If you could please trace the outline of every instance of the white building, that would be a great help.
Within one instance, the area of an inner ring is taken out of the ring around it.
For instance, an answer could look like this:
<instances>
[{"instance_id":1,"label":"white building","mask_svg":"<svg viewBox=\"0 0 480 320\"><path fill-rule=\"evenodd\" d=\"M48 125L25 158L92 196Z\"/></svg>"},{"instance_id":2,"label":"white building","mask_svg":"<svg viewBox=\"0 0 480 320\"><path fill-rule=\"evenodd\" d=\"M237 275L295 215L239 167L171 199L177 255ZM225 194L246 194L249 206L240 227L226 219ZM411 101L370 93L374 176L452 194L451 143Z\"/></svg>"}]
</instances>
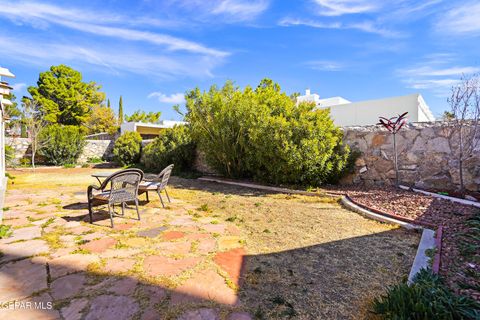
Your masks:
<instances>
[{"instance_id":1,"label":"white building","mask_svg":"<svg viewBox=\"0 0 480 320\"><path fill-rule=\"evenodd\" d=\"M321 109L329 108L332 118L337 126L356 126L373 125L378 123L379 117L391 118L408 111L408 122L421 122L434 121L435 119L428 106L420 94L414 94L403 96L394 97L356 102L352 102L341 97L334 97L321 100L318 94L312 94L308 88L306 94L297 98L297 103L306 102L313 102Z\"/></svg>"},{"instance_id":2,"label":"white building","mask_svg":"<svg viewBox=\"0 0 480 320\"><path fill-rule=\"evenodd\" d=\"M0 67L0 222L2 221L3 215L3 210L4 199L7 183L7 179L5 175L6 171L5 154L5 106L13 104L12 102L3 97L9 95L12 89L6 81L2 81L2 77L15 77L8 69Z\"/></svg>"},{"instance_id":3,"label":"white building","mask_svg":"<svg viewBox=\"0 0 480 320\"><path fill-rule=\"evenodd\" d=\"M166 120L162 120L158 123L129 122L122 123L120 129L122 134L126 132L137 132L141 135L143 139L149 139L157 137L161 131L169 128L173 128L176 125L185 125L187 122L179 121Z\"/></svg>"}]
</instances>

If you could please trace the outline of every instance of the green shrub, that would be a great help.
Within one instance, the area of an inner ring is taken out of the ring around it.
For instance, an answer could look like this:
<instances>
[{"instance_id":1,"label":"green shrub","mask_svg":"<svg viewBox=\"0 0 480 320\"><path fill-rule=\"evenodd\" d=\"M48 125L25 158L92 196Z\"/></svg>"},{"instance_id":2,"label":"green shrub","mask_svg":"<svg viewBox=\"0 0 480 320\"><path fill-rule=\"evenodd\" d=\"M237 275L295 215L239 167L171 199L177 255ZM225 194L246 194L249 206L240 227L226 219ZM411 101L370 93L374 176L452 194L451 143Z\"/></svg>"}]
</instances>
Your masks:
<instances>
[{"instance_id":1,"label":"green shrub","mask_svg":"<svg viewBox=\"0 0 480 320\"><path fill-rule=\"evenodd\" d=\"M440 320L461 319L479 319L480 315L480 305L472 299L461 296L456 296L451 290L446 287L437 275L433 275L430 271L423 269L419 273L415 279L413 284L409 286L406 282L390 287L386 295L380 297L375 299L373 305L373 311L385 319L406 320L410 320L436 319Z\"/></svg>"},{"instance_id":2,"label":"green shrub","mask_svg":"<svg viewBox=\"0 0 480 320\"><path fill-rule=\"evenodd\" d=\"M7 164L8 165L12 165L15 157L15 151L13 147L9 145L5 145L5 160Z\"/></svg>"},{"instance_id":3,"label":"green shrub","mask_svg":"<svg viewBox=\"0 0 480 320\"><path fill-rule=\"evenodd\" d=\"M71 164L76 162L85 145L85 137L79 126L53 124L42 130L40 138L40 145L39 154L43 156L48 164L59 165Z\"/></svg>"},{"instance_id":4,"label":"green shrub","mask_svg":"<svg viewBox=\"0 0 480 320\"><path fill-rule=\"evenodd\" d=\"M141 153L141 148L142 138L138 132L126 132L117 139L114 146L113 151L114 156L116 161L122 165L126 166L138 163Z\"/></svg>"},{"instance_id":5,"label":"green shrub","mask_svg":"<svg viewBox=\"0 0 480 320\"><path fill-rule=\"evenodd\" d=\"M174 128L168 129L162 132L159 137L155 138L152 142L145 146L142 158L142 163L146 169L151 169L158 171L173 163L175 165L174 170L177 172L183 172L190 171L195 157L195 145L192 140L189 128L186 126L175 126Z\"/></svg>"},{"instance_id":6,"label":"green shrub","mask_svg":"<svg viewBox=\"0 0 480 320\"><path fill-rule=\"evenodd\" d=\"M317 110L314 104L297 104L290 97L281 91L279 85L265 78L255 90L247 86L243 91L228 81L220 90L213 85L208 92L201 92L198 88L186 94L187 106L186 119L190 124L194 138L203 152L209 165L227 177L240 178L244 177L277 184L281 183L314 186L330 181L343 173L348 161L349 147L343 144L341 130L335 126L329 115L329 110Z\"/></svg>"}]
</instances>

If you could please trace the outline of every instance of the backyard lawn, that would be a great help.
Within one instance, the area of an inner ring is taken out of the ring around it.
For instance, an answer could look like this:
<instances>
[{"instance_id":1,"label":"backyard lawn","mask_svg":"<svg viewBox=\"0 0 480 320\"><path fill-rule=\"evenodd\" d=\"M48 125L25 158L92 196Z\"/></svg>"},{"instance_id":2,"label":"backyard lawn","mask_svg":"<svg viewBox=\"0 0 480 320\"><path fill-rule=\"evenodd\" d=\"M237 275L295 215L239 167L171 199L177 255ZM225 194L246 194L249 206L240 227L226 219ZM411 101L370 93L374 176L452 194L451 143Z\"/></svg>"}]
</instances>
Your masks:
<instances>
[{"instance_id":1,"label":"backyard lawn","mask_svg":"<svg viewBox=\"0 0 480 320\"><path fill-rule=\"evenodd\" d=\"M12 170L7 192L3 223L12 226L13 235L0 241L0 301L30 301L53 302L54 310L0 310L0 317L58 319L228 319L233 320L290 318L297 319L355 319L367 317L371 300L408 275L419 240L419 234L369 220L342 208L333 197L312 197L260 192L249 189L174 177L170 180L169 191L172 201L164 210L155 194L151 194L149 203L141 196L141 221L137 221L134 209L126 210L126 217L115 217L115 229L110 228L110 221L105 211L94 215L94 224L89 224L86 206L86 187L97 182L89 175L102 170L86 168L64 169L42 168L33 173L30 169Z\"/></svg>"}]
</instances>

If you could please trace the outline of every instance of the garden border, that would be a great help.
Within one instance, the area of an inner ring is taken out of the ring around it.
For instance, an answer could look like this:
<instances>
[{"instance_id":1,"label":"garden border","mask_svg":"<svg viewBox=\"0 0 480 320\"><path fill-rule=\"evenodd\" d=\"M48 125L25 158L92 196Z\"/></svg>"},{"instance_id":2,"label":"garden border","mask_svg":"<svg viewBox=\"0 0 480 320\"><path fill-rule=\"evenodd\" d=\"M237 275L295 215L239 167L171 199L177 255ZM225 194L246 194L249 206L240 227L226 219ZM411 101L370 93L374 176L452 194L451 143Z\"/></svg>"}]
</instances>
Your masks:
<instances>
[{"instance_id":1,"label":"garden border","mask_svg":"<svg viewBox=\"0 0 480 320\"><path fill-rule=\"evenodd\" d=\"M480 202L471 201L471 200L462 199L454 197L443 195L418 189L411 187L400 185L399 187L404 190L411 191L434 197L459 203L464 205L468 205L480 208Z\"/></svg>"}]
</instances>

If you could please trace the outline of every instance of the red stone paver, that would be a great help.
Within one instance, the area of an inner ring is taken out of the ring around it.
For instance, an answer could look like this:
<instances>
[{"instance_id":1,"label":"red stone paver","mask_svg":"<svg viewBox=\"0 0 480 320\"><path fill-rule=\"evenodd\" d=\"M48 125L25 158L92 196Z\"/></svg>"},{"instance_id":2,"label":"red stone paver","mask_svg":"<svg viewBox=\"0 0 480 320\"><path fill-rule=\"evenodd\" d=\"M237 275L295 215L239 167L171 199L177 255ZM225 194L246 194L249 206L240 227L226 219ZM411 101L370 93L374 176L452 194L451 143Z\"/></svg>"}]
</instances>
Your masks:
<instances>
[{"instance_id":1,"label":"red stone paver","mask_svg":"<svg viewBox=\"0 0 480 320\"><path fill-rule=\"evenodd\" d=\"M162 238L167 241L179 239L184 237L185 235L185 233L184 232L176 231L167 231L162 234Z\"/></svg>"},{"instance_id":2,"label":"red stone paver","mask_svg":"<svg viewBox=\"0 0 480 320\"><path fill-rule=\"evenodd\" d=\"M216 244L216 240L212 238L210 239L204 239L200 240L198 247L198 252L201 253L207 254L215 251Z\"/></svg>"},{"instance_id":3,"label":"red stone paver","mask_svg":"<svg viewBox=\"0 0 480 320\"><path fill-rule=\"evenodd\" d=\"M209 232L214 233L218 233L222 234L225 233L226 226L223 224L204 224L206 225L202 225L202 228Z\"/></svg>"},{"instance_id":4,"label":"red stone paver","mask_svg":"<svg viewBox=\"0 0 480 320\"><path fill-rule=\"evenodd\" d=\"M85 320L129 320L139 311L139 307L137 302L133 298L124 296L102 295L95 298L91 301L91 305Z\"/></svg>"},{"instance_id":5,"label":"red stone paver","mask_svg":"<svg viewBox=\"0 0 480 320\"><path fill-rule=\"evenodd\" d=\"M132 223L125 223L121 224L115 224L113 229L115 230L122 231L128 230L134 227L135 227L136 224Z\"/></svg>"},{"instance_id":6,"label":"red stone paver","mask_svg":"<svg viewBox=\"0 0 480 320\"><path fill-rule=\"evenodd\" d=\"M116 294L117 295L131 295L133 294L138 283L137 279L129 278L128 277L119 280L114 283L108 290L109 291Z\"/></svg>"},{"instance_id":7,"label":"red stone paver","mask_svg":"<svg viewBox=\"0 0 480 320\"><path fill-rule=\"evenodd\" d=\"M191 246L191 242L161 242L156 245L155 248L157 248L158 252L164 254L186 254L190 252Z\"/></svg>"},{"instance_id":8,"label":"red stone paver","mask_svg":"<svg viewBox=\"0 0 480 320\"><path fill-rule=\"evenodd\" d=\"M52 296L56 299L64 299L75 295L80 292L83 287L85 283L86 279L85 275L80 273L76 273L78 274L73 274L62 277L54 281L51 285L51 290Z\"/></svg>"},{"instance_id":9,"label":"red stone paver","mask_svg":"<svg viewBox=\"0 0 480 320\"><path fill-rule=\"evenodd\" d=\"M39 238L41 235L41 227L39 226L34 226L30 227L27 227L13 230L12 235L9 237L0 241L3 243L11 243L15 241L24 240L30 240L35 238Z\"/></svg>"},{"instance_id":10,"label":"red stone paver","mask_svg":"<svg viewBox=\"0 0 480 320\"><path fill-rule=\"evenodd\" d=\"M218 303L230 305L234 305L238 303L237 297L234 291L225 284L225 279L213 270L204 270L197 273L183 284L175 289L172 295L170 303L174 305L184 303L196 302L204 300L212 300Z\"/></svg>"},{"instance_id":11,"label":"red stone paver","mask_svg":"<svg viewBox=\"0 0 480 320\"><path fill-rule=\"evenodd\" d=\"M150 256L145 258L143 266L144 270L151 276L172 276L177 275L190 268L192 268L202 260L199 258L193 257L180 259L176 260L162 256Z\"/></svg>"},{"instance_id":12,"label":"red stone paver","mask_svg":"<svg viewBox=\"0 0 480 320\"><path fill-rule=\"evenodd\" d=\"M50 275L53 279L72 273L80 271L86 271L89 264L100 261L99 257L95 255L89 254L71 254L63 256L51 260L48 262L50 269Z\"/></svg>"},{"instance_id":13,"label":"red stone paver","mask_svg":"<svg viewBox=\"0 0 480 320\"><path fill-rule=\"evenodd\" d=\"M201 239L212 238L211 234L207 233L191 233L186 235L186 238L190 240L199 240Z\"/></svg>"},{"instance_id":14,"label":"red stone paver","mask_svg":"<svg viewBox=\"0 0 480 320\"><path fill-rule=\"evenodd\" d=\"M118 241L115 239L107 237L108 238L104 238L96 240L91 241L85 244L80 246L81 248L89 251L93 253L100 253L105 251L111 247L113 247Z\"/></svg>"},{"instance_id":15,"label":"red stone paver","mask_svg":"<svg viewBox=\"0 0 480 320\"><path fill-rule=\"evenodd\" d=\"M91 230L89 227L81 225L81 226L76 227L69 229L69 232L74 233L72 234L80 235L85 233Z\"/></svg>"},{"instance_id":16,"label":"red stone paver","mask_svg":"<svg viewBox=\"0 0 480 320\"><path fill-rule=\"evenodd\" d=\"M0 246L0 250L3 254L0 259L0 263L3 263L24 258L41 254L48 253L50 249L48 245L45 241L41 240L28 240L30 241L18 242L19 243L1 244Z\"/></svg>"},{"instance_id":17,"label":"red stone paver","mask_svg":"<svg viewBox=\"0 0 480 320\"><path fill-rule=\"evenodd\" d=\"M179 317L178 320L220 320L220 318L218 314L214 309L202 308L203 309L191 310L186 312Z\"/></svg>"},{"instance_id":18,"label":"red stone paver","mask_svg":"<svg viewBox=\"0 0 480 320\"><path fill-rule=\"evenodd\" d=\"M246 254L244 248L237 248L224 252L220 252L216 254L213 261L228 273L231 279L237 286L240 284L241 274L243 266L244 261L244 257Z\"/></svg>"},{"instance_id":19,"label":"red stone paver","mask_svg":"<svg viewBox=\"0 0 480 320\"><path fill-rule=\"evenodd\" d=\"M125 259L111 258L106 261L105 268L104 266L106 272L113 273L121 273L126 272L131 269L132 269L135 263L135 259Z\"/></svg>"},{"instance_id":20,"label":"red stone paver","mask_svg":"<svg viewBox=\"0 0 480 320\"><path fill-rule=\"evenodd\" d=\"M35 263L27 259L22 261L8 263L0 268L0 302L7 302L13 300L19 300L28 297L33 293L42 290L47 289L47 272L45 264Z\"/></svg>"},{"instance_id":21,"label":"red stone paver","mask_svg":"<svg viewBox=\"0 0 480 320\"><path fill-rule=\"evenodd\" d=\"M227 319L230 320L252 320L253 318L248 313L244 312L235 312L231 314L230 314Z\"/></svg>"},{"instance_id":22,"label":"red stone paver","mask_svg":"<svg viewBox=\"0 0 480 320\"><path fill-rule=\"evenodd\" d=\"M226 229L228 233L229 233L234 236L239 236L241 233L240 229L237 227L233 225L228 225Z\"/></svg>"},{"instance_id":23,"label":"red stone paver","mask_svg":"<svg viewBox=\"0 0 480 320\"><path fill-rule=\"evenodd\" d=\"M87 306L88 300L84 298L80 298L82 299L76 299L71 301L71 303L67 306L61 309L61 313L64 318L64 319L73 320L80 320L82 317L82 313L81 311Z\"/></svg>"}]
</instances>

